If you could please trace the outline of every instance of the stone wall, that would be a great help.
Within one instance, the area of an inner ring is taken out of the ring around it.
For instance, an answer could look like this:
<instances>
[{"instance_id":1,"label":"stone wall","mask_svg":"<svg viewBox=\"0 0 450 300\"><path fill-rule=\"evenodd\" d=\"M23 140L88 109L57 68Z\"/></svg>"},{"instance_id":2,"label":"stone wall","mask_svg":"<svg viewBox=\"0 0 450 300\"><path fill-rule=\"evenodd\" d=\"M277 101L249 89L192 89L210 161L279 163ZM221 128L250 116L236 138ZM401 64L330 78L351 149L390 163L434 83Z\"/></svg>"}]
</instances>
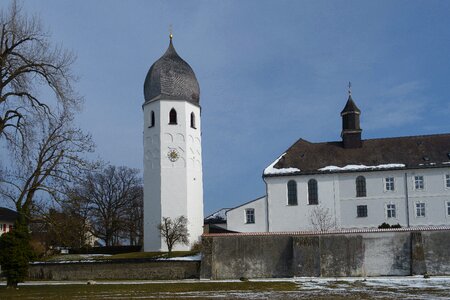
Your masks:
<instances>
[{"instance_id":1,"label":"stone wall","mask_svg":"<svg viewBox=\"0 0 450 300\"><path fill-rule=\"evenodd\" d=\"M140 260L123 260L119 261L80 263L43 263L30 265L29 272L29 279L38 280L97 280L102 279L106 280L119 279L166 280L177 279L199 278L200 266L200 261L162 261Z\"/></svg>"},{"instance_id":2,"label":"stone wall","mask_svg":"<svg viewBox=\"0 0 450 300\"><path fill-rule=\"evenodd\" d=\"M311 234L243 234L207 235L203 237L204 254L201 270L201 278L226 279L245 277L250 278L275 277L310 276L338 277L345 276L403 276L427 273L431 275L450 275L450 230L438 230L423 231L404 229L400 230L378 230L355 233Z\"/></svg>"}]
</instances>

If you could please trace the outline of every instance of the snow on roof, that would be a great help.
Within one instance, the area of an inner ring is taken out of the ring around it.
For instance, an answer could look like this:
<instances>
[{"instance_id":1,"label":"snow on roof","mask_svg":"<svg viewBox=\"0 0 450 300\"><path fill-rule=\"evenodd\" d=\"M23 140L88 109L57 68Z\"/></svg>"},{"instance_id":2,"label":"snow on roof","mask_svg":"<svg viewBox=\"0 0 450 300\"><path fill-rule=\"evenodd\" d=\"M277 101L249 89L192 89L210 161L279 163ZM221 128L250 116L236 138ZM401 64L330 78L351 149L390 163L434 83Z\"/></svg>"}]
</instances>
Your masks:
<instances>
[{"instance_id":1,"label":"snow on roof","mask_svg":"<svg viewBox=\"0 0 450 300\"><path fill-rule=\"evenodd\" d=\"M396 163L398 164L383 164L374 166L358 165L347 165L343 167L332 166L328 166L318 169L318 171L341 171L362 170L372 170L385 169L400 168L404 168L405 166L404 164L400 164Z\"/></svg>"},{"instance_id":2,"label":"snow on roof","mask_svg":"<svg viewBox=\"0 0 450 300\"><path fill-rule=\"evenodd\" d=\"M288 168L284 168L280 169L275 168L274 165L278 163L278 161L287 153L284 153L270 165L264 170L264 175L286 174L288 174L298 172L301 170L297 168L291 168L293 167Z\"/></svg>"},{"instance_id":3,"label":"snow on roof","mask_svg":"<svg viewBox=\"0 0 450 300\"><path fill-rule=\"evenodd\" d=\"M226 220L226 212L231 208L223 208L219 210L206 217L205 220L210 220L221 219Z\"/></svg>"}]
</instances>

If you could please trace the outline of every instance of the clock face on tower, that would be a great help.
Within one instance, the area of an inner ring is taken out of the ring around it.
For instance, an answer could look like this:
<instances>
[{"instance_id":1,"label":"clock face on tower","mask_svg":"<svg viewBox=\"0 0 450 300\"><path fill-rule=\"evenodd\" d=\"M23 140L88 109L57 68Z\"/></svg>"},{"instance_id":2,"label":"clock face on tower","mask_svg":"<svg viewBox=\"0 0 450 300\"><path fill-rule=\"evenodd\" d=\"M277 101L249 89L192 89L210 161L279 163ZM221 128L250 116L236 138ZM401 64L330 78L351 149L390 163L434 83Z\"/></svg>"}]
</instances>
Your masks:
<instances>
[{"instance_id":1,"label":"clock face on tower","mask_svg":"<svg viewBox=\"0 0 450 300\"><path fill-rule=\"evenodd\" d=\"M170 161L173 162L177 161L179 157L179 154L177 150L176 149L172 149L168 151L167 156Z\"/></svg>"}]
</instances>

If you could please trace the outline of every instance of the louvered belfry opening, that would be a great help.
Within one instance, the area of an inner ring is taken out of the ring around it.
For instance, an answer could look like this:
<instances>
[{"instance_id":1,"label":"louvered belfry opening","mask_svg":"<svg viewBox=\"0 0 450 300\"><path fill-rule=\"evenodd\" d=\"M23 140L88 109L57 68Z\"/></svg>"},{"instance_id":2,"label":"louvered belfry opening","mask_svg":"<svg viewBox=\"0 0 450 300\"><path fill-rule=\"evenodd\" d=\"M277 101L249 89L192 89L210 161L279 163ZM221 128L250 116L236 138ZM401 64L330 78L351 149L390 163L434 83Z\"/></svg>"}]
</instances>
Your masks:
<instances>
[{"instance_id":1,"label":"louvered belfry opening","mask_svg":"<svg viewBox=\"0 0 450 300\"><path fill-rule=\"evenodd\" d=\"M350 94L346 105L341 113L342 121L342 130L341 135L344 148L361 148L362 144L361 136L362 130L360 127L360 116L361 112L352 99Z\"/></svg>"}]
</instances>

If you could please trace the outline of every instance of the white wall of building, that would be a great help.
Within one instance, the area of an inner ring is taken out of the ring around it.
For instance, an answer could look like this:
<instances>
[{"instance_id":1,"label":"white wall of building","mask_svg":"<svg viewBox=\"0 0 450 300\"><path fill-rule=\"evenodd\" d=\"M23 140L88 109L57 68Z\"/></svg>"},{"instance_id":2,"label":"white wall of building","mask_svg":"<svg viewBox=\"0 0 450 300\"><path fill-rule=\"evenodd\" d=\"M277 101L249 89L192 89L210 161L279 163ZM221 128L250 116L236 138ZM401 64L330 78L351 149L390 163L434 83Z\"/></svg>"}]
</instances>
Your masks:
<instances>
[{"instance_id":1,"label":"white wall of building","mask_svg":"<svg viewBox=\"0 0 450 300\"><path fill-rule=\"evenodd\" d=\"M321 175L301 176L290 176L268 177L264 178L266 182L267 187L269 219L269 232L286 231L313 230L310 220L310 216L313 209L317 208L317 205L308 205L308 181L311 179L316 179L318 184L318 197L320 205L328 209L335 223L339 224L340 216L340 211L338 198L339 192L339 187L337 175L332 174ZM288 205L288 197L287 184L289 180L294 180L297 184L297 205Z\"/></svg>"},{"instance_id":2,"label":"white wall of building","mask_svg":"<svg viewBox=\"0 0 450 300\"><path fill-rule=\"evenodd\" d=\"M266 197L262 197L252 201L244 204L238 207L228 210L226 214L227 222L227 230L235 231L240 232L263 232L267 231L267 226L266 219L267 221L266 212L267 208L266 203ZM247 223L246 216L246 209L254 209L255 216L254 223Z\"/></svg>"},{"instance_id":3,"label":"white wall of building","mask_svg":"<svg viewBox=\"0 0 450 300\"><path fill-rule=\"evenodd\" d=\"M188 250L193 242L197 241L202 233L203 219L203 188L202 165L200 108L186 101L168 100L160 100L144 104L143 110L144 114L144 251L163 251L167 250L164 240L160 236L157 226L165 216L174 219L183 215L188 218L188 231L190 235L190 245L176 245L173 250ZM177 125L169 124L169 112L173 107L177 113ZM168 152L175 149L180 157L173 163L168 157ZM195 115L195 129L190 126L192 111ZM151 127L151 111L155 112L155 126Z\"/></svg>"},{"instance_id":4,"label":"white wall of building","mask_svg":"<svg viewBox=\"0 0 450 300\"><path fill-rule=\"evenodd\" d=\"M376 228L384 222L393 225L398 223L403 227L408 226L408 217L410 226L439 225L450 225L450 187L447 187L446 174L450 175L450 167L445 168L430 168L411 170L391 170L305 175L264 177L267 187L268 219L268 230L272 232L285 231L314 230L310 220L311 212L317 205L308 205L308 181L313 178L317 180L319 205L327 209L335 223L337 228ZM247 226L243 224L245 208L256 205L252 202L231 210L227 215L228 229L242 232L255 231L267 231L263 226ZM293 179L297 184L297 205L288 205L287 182ZM366 180L366 197L356 197L356 180L357 176L364 176ZM416 175L424 177L424 190L415 190L414 179ZM357 217L357 209L359 205L367 205L367 217ZM425 203L425 216L417 216L416 209L416 203ZM385 180L388 176L394 178L394 191L386 190ZM395 217L388 217L387 210L387 204L395 204ZM406 214L409 206L409 215Z\"/></svg>"}]
</instances>

